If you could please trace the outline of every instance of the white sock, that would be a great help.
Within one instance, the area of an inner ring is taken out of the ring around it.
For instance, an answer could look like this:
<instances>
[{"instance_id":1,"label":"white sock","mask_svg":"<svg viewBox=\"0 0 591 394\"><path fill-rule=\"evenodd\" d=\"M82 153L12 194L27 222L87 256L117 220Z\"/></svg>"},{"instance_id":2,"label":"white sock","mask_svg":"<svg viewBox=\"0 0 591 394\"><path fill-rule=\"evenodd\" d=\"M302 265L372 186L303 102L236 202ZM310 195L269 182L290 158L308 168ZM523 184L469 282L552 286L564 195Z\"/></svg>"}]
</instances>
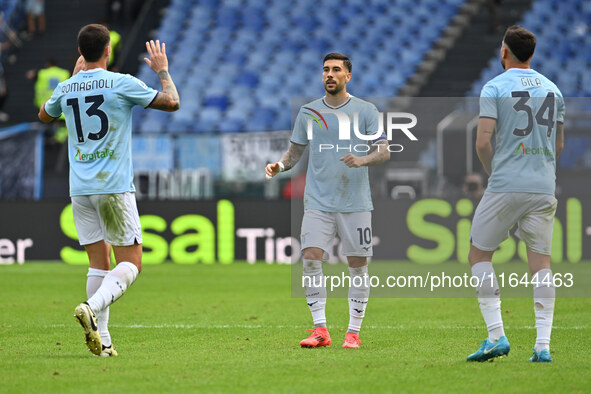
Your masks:
<instances>
[{"instance_id":1,"label":"white sock","mask_svg":"<svg viewBox=\"0 0 591 394\"><path fill-rule=\"evenodd\" d=\"M503 323L501 313L501 309L500 292L495 272L493 267L492 262L480 262L472 265L472 272L473 276L477 277L479 285L476 289L481 312L487 326L489 342L495 342L501 337L505 335L503 327Z\"/></svg>"},{"instance_id":2,"label":"white sock","mask_svg":"<svg viewBox=\"0 0 591 394\"><path fill-rule=\"evenodd\" d=\"M120 262L115 268L106 275L100 287L93 296L89 298L87 302L92 310L96 313L99 313L122 296L126 290L135 280L138 274L138 270L136 266L130 262Z\"/></svg>"},{"instance_id":3,"label":"white sock","mask_svg":"<svg viewBox=\"0 0 591 394\"><path fill-rule=\"evenodd\" d=\"M326 321L325 310L327 294L326 289L323 282L324 278L322 271L322 262L319 261L303 259L303 279L305 287L307 303L310 309L315 327L326 327Z\"/></svg>"},{"instance_id":4,"label":"white sock","mask_svg":"<svg viewBox=\"0 0 591 394\"><path fill-rule=\"evenodd\" d=\"M549 351L549 347L552 327L555 302L555 288L553 282L553 274L551 269L542 269L533 276L534 287L533 291L534 301L534 307L537 335L535 347L535 352L539 352L545 349Z\"/></svg>"},{"instance_id":5,"label":"white sock","mask_svg":"<svg viewBox=\"0 0 591 394\"><path fill-rule=\"evenodd\" d=\"M93 296L101 285L105 276L111 271L90 268L87 275L87 284L86 289L88 298ZM108 307L96 314L98 324L98 328L101 339L103 345L107 347L111 345L111 337L108 329L109 309Z\"/></svg>"},{"instance_id":6,"label":"white sock","mask_svg":"<svg viewBox=\"0 0 591 394\"><path fill-rule=\"evenodd\" d=\"M349 267L351 282L349 289L348 298L350 317L348 331L356 334L360 331L370 293L368 273L368 266L366 265L361 267L355 268Z\"/></svg>"}]
</instances>

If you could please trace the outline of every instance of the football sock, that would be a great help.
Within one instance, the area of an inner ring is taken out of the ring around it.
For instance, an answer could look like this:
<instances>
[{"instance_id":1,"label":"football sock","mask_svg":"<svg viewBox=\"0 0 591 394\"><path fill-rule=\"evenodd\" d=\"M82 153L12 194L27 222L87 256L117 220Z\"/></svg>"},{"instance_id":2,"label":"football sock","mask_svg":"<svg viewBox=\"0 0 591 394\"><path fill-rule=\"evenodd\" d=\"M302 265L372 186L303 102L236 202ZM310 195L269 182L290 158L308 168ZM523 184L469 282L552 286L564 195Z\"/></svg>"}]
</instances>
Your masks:
<instances>
[{"instance_id":1,"label":"football sock","mask_svg":"<svg viewBox=\"0 0 591 394\"><path fill-rule=\"evenodd\" d=\"M134 282L137 277L138 273L137 267L130 262L120 262L116 267L105 276L101 285L94 295L88 299L87 302L94 313L99 313L122 296L128 287Z\"/></svg>"},{"instance_id":2,"label":"football sock","mask_svg":"<svg viewBox=\"0 0 591 394\"><path fill-rule=\"evenodd\" d=\"M550 339L552 327L555 302L555 288L553 282L553 274L551 269L543 269L534 274L533 279L533 287L535 322L537 333L535 349L538 353L544 349L549 350Z\"/></svg>"},{"instance_id":3,"label":"football sock","mask_svg":"<svg viewBox=\"0 0 591 394\"><path fill-rule=\"evenodd\" d=\"M497 280L493 266L491 262L480 262L472 265L472 275L478 278L477 294L481 312L487 326L489 342L495 342L501 337L505 335L503 327L503 323L501 313L501 309L500 292Z\"/></svg>"},{"instance_id":4,"label":"football sock","mask_svg":"<svg viewBox=\"0 0 591 394\"><path fill-rule=\"evenodd\" d=\"M105 276L111 271L90 268L87 275L87 283L86 290L88 299L93 296L101 285ZM111 337L108 329L109 311L109 307L96 314L98 326L98 330L101 338L102 344L108 347L111 345Z\"/></svg>"},{"instance_id":5,"label":"football sock","mask_svg":"<svg viewBox=\"0 0 591 394\"><path fill-rule=\"evenodd\" d=\"M327 293L323 282L324 278L322 270L322 261L303 259L303 277L305 288L307 302L310 309L315 327L326 327L326 321L325 310Z\"/></svg>"},{"instance_id":6,"label":"football sock","mask_svg":"<svg viewBox=\"0 0 591 394\"><path fill-rule=\"evenodd\" d=\"M350 316L349 326L347 332L358 334L360 330L368 301L370 291L368 273L368 266L366 265L361 267L355 268L349 267L351 281L349 289L348 297Z\"/></svg>"}]
</instances>

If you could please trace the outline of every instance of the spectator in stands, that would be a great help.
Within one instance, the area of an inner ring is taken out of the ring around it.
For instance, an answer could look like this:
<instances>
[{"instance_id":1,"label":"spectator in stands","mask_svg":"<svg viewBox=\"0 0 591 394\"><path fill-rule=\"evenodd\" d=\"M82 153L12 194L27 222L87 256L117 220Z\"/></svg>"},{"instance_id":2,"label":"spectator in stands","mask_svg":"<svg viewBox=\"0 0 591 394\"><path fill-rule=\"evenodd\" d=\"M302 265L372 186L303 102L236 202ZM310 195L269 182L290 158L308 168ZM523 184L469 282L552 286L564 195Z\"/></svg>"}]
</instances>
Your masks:
<instances>
[{"instance_id":1,"label":"spectator in stands","mask_svg":"<svg viewBox=\"0 0 591 394\"><path fill-rule=\"evenodd\" d=\"M462 189L463 195L469 198L476 199L480 199L484 193L484 184L482 175L478 173L471 173L466 176L464 182Z\"/></svg>"},{"instance_id":2,"label":"spectator in stands","mask_svg":"<svg viewBox=\"0 0 591 394\"><path fill-rule=\"evenodd\" d=\"M27 25L29 34L34 35L37 31L42 34L45 32L46 25L45 24L45 16L44 12L45 4L45 0L26 0L25 5L25 10L27 18ZM37 26L35 25L35 18L37 21Z\"/></svg>"},{"instance_id":3,"label":"spectator in stands","mask_svg":"<svg viewBox=\"0 0 591 394\"><path fill-rule=\"evenodd\" d=\"M50 58L46 61L45 68L38 70L29 70L26 74L27 79L32 80L36 79L35 86L35 92L34 103L37 109L41 108L44 102L48 100L59 83L66 80L70 77L70 72L67 70L57 66L55 60Z\"/></svg>"},{"instance_id":4,"label":"spectator in stands","mask_svg":"<svg viewBox=\"0 0 591 394\"><path fill-rule=\"evenodd\" d=\"M45 67L39 70L30 70L25 74L27 79L31 80L35 80L35 86L34 105L38 109L52 96L53 92L59 83L66 80L70 77L70 72L57 66L55 60L50 58L46 60ZM48 126L45 130L45 151L48 158L54 159L56 171L61 173L65 168L67 156L66 142L68 134L68 130L65 126L65 118L62 114L57 121Z\"/></svg>"}]
</instances>

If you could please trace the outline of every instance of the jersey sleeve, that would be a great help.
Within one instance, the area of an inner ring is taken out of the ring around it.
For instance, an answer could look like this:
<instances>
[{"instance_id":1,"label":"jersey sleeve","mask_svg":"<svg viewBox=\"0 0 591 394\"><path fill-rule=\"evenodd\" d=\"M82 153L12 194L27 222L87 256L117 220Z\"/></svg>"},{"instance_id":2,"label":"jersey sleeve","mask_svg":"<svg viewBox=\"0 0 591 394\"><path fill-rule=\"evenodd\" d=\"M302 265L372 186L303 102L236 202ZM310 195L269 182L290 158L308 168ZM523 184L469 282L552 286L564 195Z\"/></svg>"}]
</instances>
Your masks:
<instances>
[{"instance_id":1,"label":"jersey sleeve","mask_svg":"<svg viewBox=\"0 0 591 394\"><path fill-rule=\"evenodd\" d=\"M369 104L367 107L365 117L366 127L365 134L368 135L376 134L379 130L379 126L380 114L375 105ZM382 131L377 137L372 140L372 145L380 141L387 141L386 135L383 129Z\"/></svg>"},{"instance_id":2,"label":"jersey sleeve","mask_svg":"<svg viewBox=\"0 0 591 394\"><path fill-rule=\"evenodd\" d=\"M480 99L480 117L484 117L488 118L497 119L498 115L497 106L497 100L498 96L496 87L488 82L483 88L481 92Z\"/></svg>"},{"instance_id":3,"label":"jersey sleeve","mask_svg":"<svg viewBox=\"0 0 591 394\"><path fill-rule=\"evenodd\" d=\"M565 111L565 101L561 93L559 92L558 91L557 106L557 114L556 121L562 123L564 123Z\"/></svg>"},{"instance_id":4,"label":"jersey sleeve","mask_svg":"<svg viewBox=\"0 0 591 394\"><path fill-rule=\"evenodd\" d=\"M58 84L51 97L44 105L45 112L50 116L54 118L59 118L62 113L61 102L60 97L61 99L61 84Z\"/></svg>"},{"instance_id":5,"label":"jersey sleeve","mask_svg":"<svg viewBox=\"0 0 591 394\"><path fill-rule=\"evenodd\" d=\"M307 122L302 112L301 108L295 120L291 138L291 142L300 145L308 145L309 142L307 136Z\"/></svg>"},{"instance_id":6,"label":"jersey sleeve","mask_svg":"<svg viewBox=\"0 0 591 394\"><path fill-rule=\"evenodd\" d=\"M125 75L123 78L123 89L121 93L126 99L134 105L139 105L145 108L149 106L155 98L159 91L149 87L142 81L137 78L130 75Z\"/></svg>"}]
</instances>

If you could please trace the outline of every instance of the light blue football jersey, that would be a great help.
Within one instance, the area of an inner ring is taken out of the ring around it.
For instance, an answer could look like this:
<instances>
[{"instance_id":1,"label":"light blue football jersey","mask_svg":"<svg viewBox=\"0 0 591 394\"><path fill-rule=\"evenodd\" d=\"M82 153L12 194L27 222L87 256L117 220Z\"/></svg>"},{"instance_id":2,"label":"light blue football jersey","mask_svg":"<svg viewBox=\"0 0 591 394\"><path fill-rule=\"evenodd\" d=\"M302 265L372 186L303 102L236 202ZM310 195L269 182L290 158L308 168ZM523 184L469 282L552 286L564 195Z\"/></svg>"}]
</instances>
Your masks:
<instances>
[{"instance_id":1,"label":"light blue football jersey","mask_svg":"<svg viewBox=\"0 0 591 394\"><path fill-rule=\"evenodd\" d=\"M351 95L346 102L338 107L330 107L323 98L313 101L301 107L295 121L291 142L301 145L309 145L309 157L304 198L304 208L329 212L360 212L373 210L367 165L357 168L350 168L338 159L350 153L359 156L367 155L368 144L385 138L383 133L368 141L358 138L354 131L354 119L357 118L358 130L361 135L376 135L379 130L379 113L374 105ZM327 110L337 110L350 120L348 131L351 139L340 139L339 123L338 116L333 113L326 113ZM310 137L307 131L311 131Z\"/></svg>"},{"instance_id":2,"label":"light blue football jersey","mask_svg":"<svg viewBox=\"0 0 591 394\"><path fill-rule=\"evenodd\" d=\"M159 93L131 75L115 73L102 69L95 69L87 71L82 71L57 86L51 98L45 105L45 110L51 117L58 117L64 112L69 136L68 140L70 169L70 196L134 192L131 147L131 108L136 105L147 107Z\"/></svg>"},{"instance_id":3,"label":"light blue football jersey","mask_svg":"<svg viewBox=\"0 0 591 394\"><path fill-rule=\"evenodd\" d=\"M560 91L554 83L533 69L511 68L487 83L482 90L480 100L480 117L487 117L496 119L495 134L495 150L492 162L492 173L489 179L488 190L492 192L523 192L549 194L554 195L555 191L556 155L556 122L564 123L565 109L564 100Z\"/></svg>"}]
</instances>

